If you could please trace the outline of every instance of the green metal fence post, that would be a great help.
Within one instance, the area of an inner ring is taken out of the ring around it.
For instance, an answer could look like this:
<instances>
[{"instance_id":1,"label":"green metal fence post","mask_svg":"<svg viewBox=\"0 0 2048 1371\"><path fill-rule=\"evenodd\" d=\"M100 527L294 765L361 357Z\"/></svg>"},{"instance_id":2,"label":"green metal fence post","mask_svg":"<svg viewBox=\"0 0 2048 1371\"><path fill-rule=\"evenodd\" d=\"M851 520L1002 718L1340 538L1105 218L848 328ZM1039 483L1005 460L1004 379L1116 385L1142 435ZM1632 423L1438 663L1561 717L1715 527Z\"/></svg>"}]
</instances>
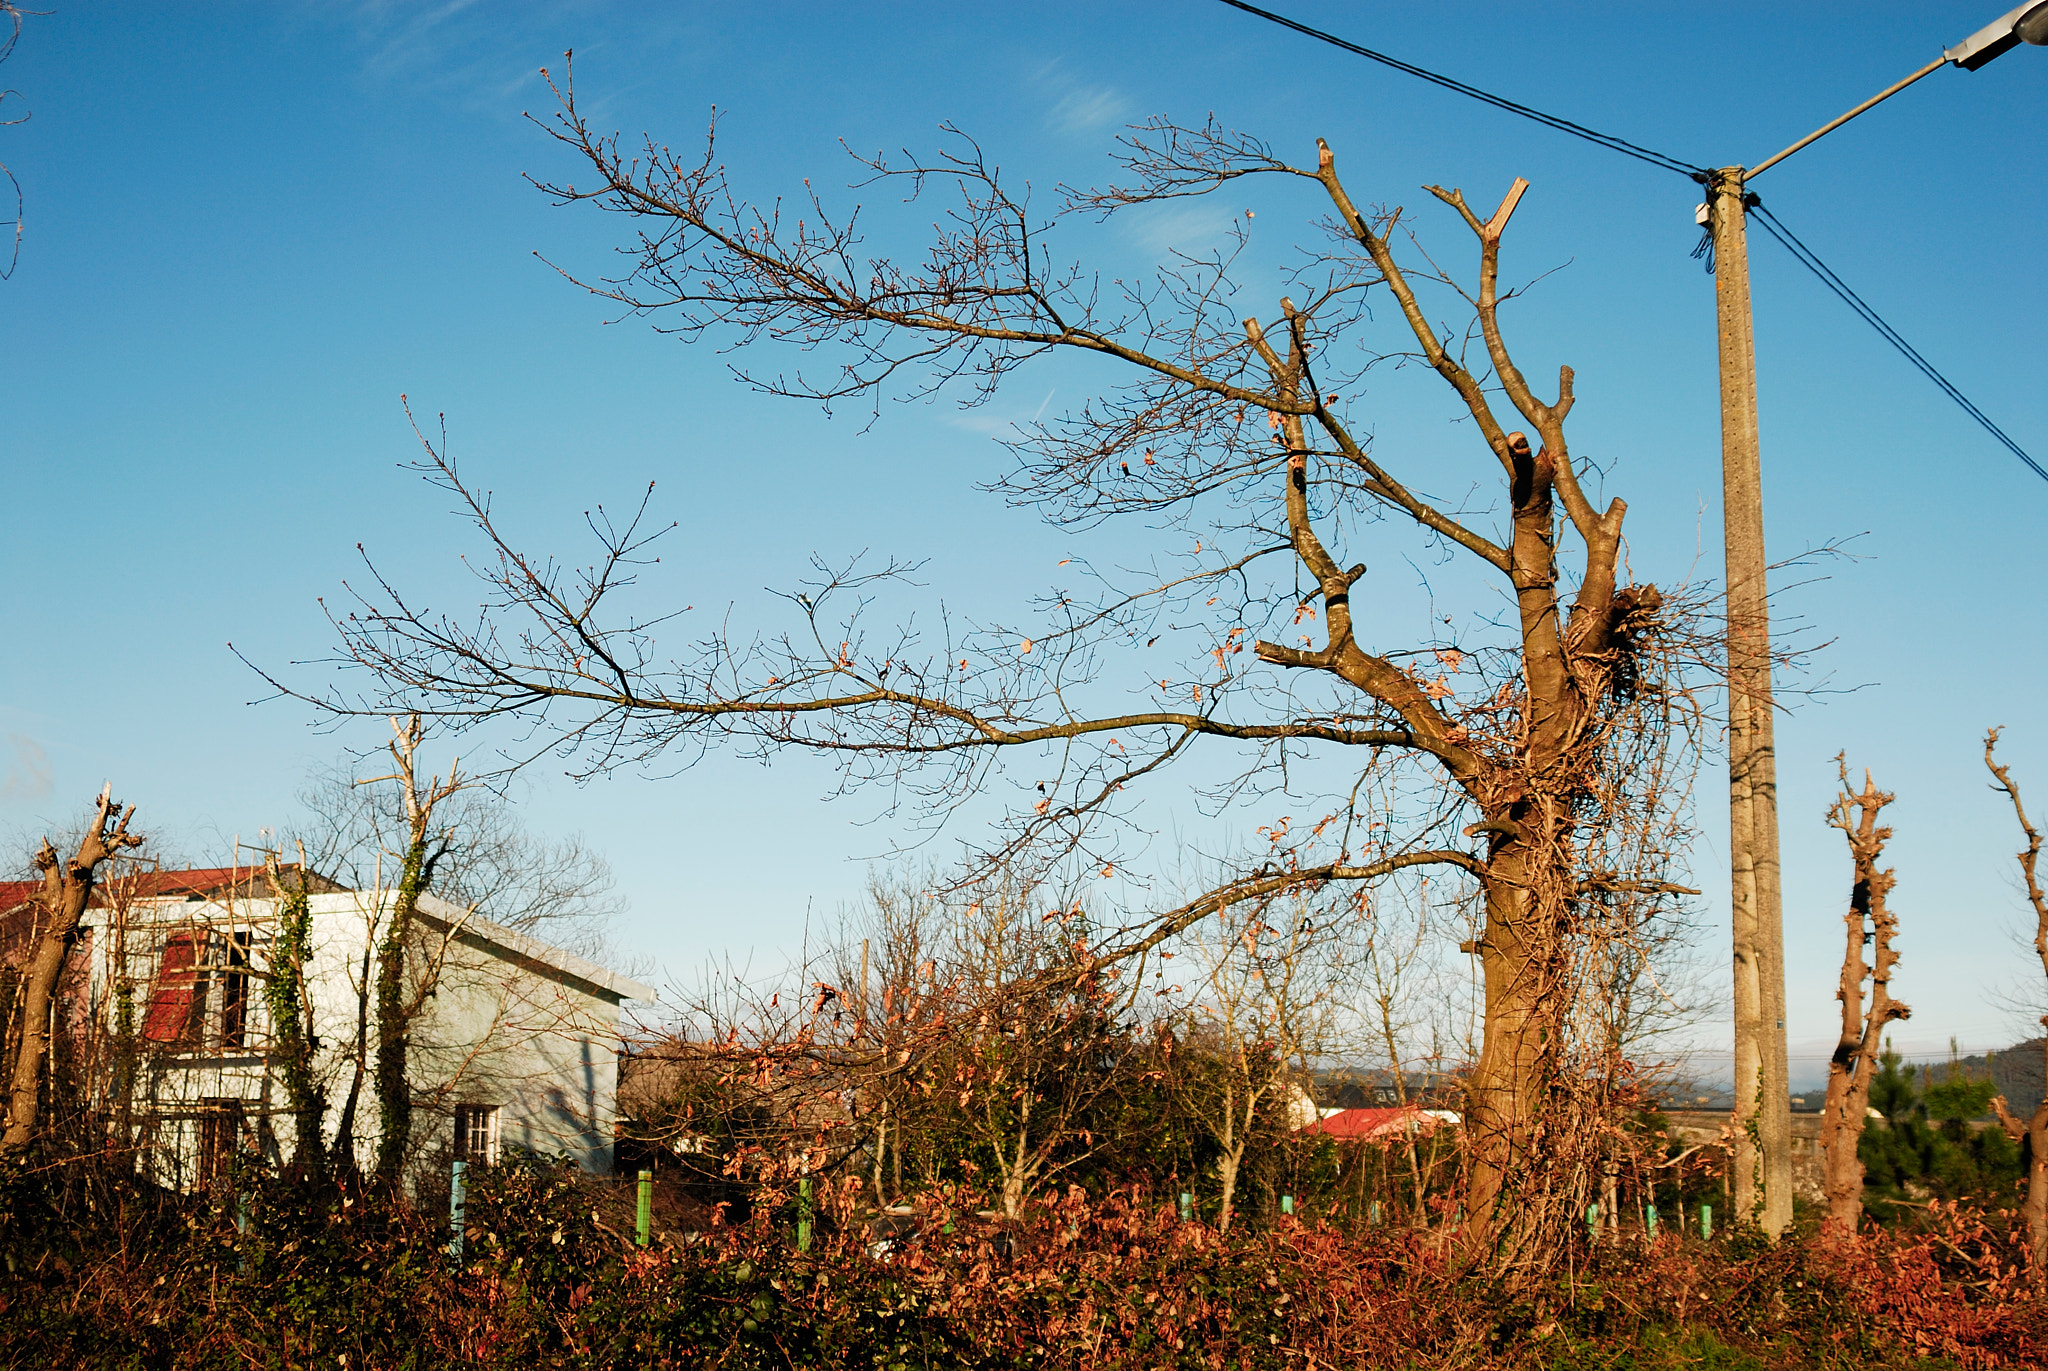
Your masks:
<instances>
[{"instance_id":1,"label":"green metal fence post","mask_svg":"<svg viewBox=\"0 0 2048 1371\"><path fill-rule=\"evenodd\" d=\"M1181 1222L1189 1222L1192 1218L1192 1192L1181 1192L1179 1196L1179 1213Z\"/></svg>"},{"instance_id":2,"label":"green metal fence post","mask_svg":"<svg viewBox=\"0 0 2048 1371\"><path fill-rule=\"evenodd\" d=\"M1281 1210L1284 1215L1292 1215L1294 1212L1294 1197L1290 1194L1281 1196Z\"/></svg>"},{"instance_id":3,"label":"green metal fence post","mask_svg":"<svg viewBox=\"0 0 2048 1371\"><path fill-rule=\"evenodd\" d=\"M806 1252L810 1249L812 1238L812 1194L811 1181L807 1176L799 1180L797 1242L798 1250Z\"/></svg>"},{"instance_id":4,"label":"green metal fence post","mask_svg":"<svg viewBox=\"0 0 2048 1371\"><path fill-rule=\"evenodd\" d=\"M1657 1234L1658 1222L1658 1207L1654 1204L1645 1205L1645 1233L1647 1238L1654 1240Z\"/></svg>"},{"instance_id":5,"label":"green metal fence post","mask_svg":"<svg viewBox=\"0 0 2048 1371\"><path fill-rule=\"evenodd\" d=\"M1597 1241L1599 1230L1600 1208L1596 1202L1588 1206L1585 1218L1588 1233L1589 1241Z\"/></svg>"},{"instance_id":6,"label":"green metal fence post","mask_svg":"<svg viewBox=\"0 0 2048 1371\"><path fill-rule=\"evenodd\" d=\"M454 1160L451 1169L450 1217L451 1235L449 1251L453 1263L458 1267L462 1264L465 1247L466 1205L466 1161Z\"/></svg>"},{"instance_id":7,"label":"green metal fence post","mask_svg":"<svg viewBox=\"0 0 2048 1371\"><path fill-rule=\"evenodd\" d=\"M1703 1239L1711 1240L1713 1233L1713 1212L1711 1204L1703 1203L1700 1207L1700 1215L1701 1235Z\"/></svg>"},{"instance_id":8,"label":"green metal fence post","mask_svg":"<svg viewBox=\"0 0 2048 1371\"><path fill-rule=\"evenodd\" d=\"M248 1238L251 1228L250 1197L246 1192L238 1193L236 1222L237 1236L237 1245L240 1250L238 1262L238 1273L245 1274L249 1271L250 1255Z\"/></svg>"},{"instance_id":9,"label":"green metal fence post","mask_svg":"<svg viewBox=\"0 0 2048 1371\"><path fill-rule=\"evenodd\" d=\"M650 1243L653 1183L651 1170L639 1170L637 1177L636 1241L638 1246L645 1247Z\"/></svg>"}]
</instances>

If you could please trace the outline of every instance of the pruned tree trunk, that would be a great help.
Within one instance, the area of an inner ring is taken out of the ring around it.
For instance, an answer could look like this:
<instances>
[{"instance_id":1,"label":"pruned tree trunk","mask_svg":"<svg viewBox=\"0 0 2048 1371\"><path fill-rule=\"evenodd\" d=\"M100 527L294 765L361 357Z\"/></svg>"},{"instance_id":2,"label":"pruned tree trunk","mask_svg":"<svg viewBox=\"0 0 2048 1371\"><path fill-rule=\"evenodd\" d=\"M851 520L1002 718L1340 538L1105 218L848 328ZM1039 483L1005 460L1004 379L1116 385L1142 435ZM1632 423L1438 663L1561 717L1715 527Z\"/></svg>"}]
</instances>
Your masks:
<instances>
[{"instance_id":1,"label":"pruned tree trunk","mask_svg":"<svg viewBox=\"0 0 2048 1371\"><path fill-rule=\"evenodd\" d=\"M98 797L95 817L73 856L66 861L45 838L34 862L43 884L36 897L38 937L23 988L20 1026L12 1072L4 1134L0 1134L0 1155L15 1153L28 1145L38 1125L44 1074L52 1047L52 1004L82 917L88 906L99 866L124 848L142 845L144 838L126 831L134 806L124 809L112 799L110 785Z\"/></svg>"},{"instance_id":2,"label":"pruned tree trunk","mask_svg":"<svg viewBox=\"0 0 2048 1371\"><path fill-rule=\"evenodd\" d=\"M1530 864L1525 843L1512 840L1495 854L1487 884L1485 936L1481 947L1485 997L1481 1055L1467 1086L1466 1132L1470 1150L1465 1205L1476 1238L1492 1232L1495 1211L1516 1174L1533 1162L1534 1125L1542 1110L1545 1087L1557 1050L1556 942L1527 883Z\"/></svg>"},{"instance_id":3,"label":"pruned tree trunk","mask_svg":"<svg viewBox=\"0 0 2048 1371\"><path fill-rule=\"evenodd\" d=\"M2048 1100L2044 1100L2027 1120L2022 1121L2014 1115L2001 1094L1993 1098L1992 1105L2002 1128L2013 1141L2023 1143L2028 1153L2025 1196L2022 1206L2022 1214L2027 1224L2037 1283L2048 1283ZM2043 1016L2042 1023L2048 1026L2048 1016ZM2048 1048L2044 1048L2044 1057L2048 1057Z\"/></svg>"},{"instance_id":4,"label":"pruned tree trunk","mask_svg":"<svg viewBox=\"0 0 2048 1371\"><path fill-rule=\"evenodd\" d=\"M1842 1030L1831 1060L1820 1140L1824 1153L1824 1189L1829 1209L1827 1227L1845 1236L1855 1234L1860 1224L1864 1169L1859 1153L1883 1032L1889 1023L1911 1017L1909 1007L1890 998L1889 978L1898 956L1891 944L1898 926L1886 899L1896 880L1893 871L1876 866L1892 830L1877 824L1878 814L1896 797L1876 789L1868 773L1861 795L1848 791L1846 765L1837 757L1844 790L1829 809L1828 822L1845 833L1855 863L1850 908L1843 918L1848 932L1837 997L1841 1004ZM1868 1013L1863 1010L1864 979L1872 981ZM1866 942L1872 946L1874 964L1866 964L1862 956Z\"/></svg>"},{"instance_id":5,"label":"pruned tree trunk","mask_svg":"<svg viewBox=\"0 0 2048 1371\"><path fill-rule=\"evenodd\" d=\"M2001 1094L1992 1103L2002 1127L2015 1142L2024 1141L2029 1153L2026 1194L2022 1209L2028 1228L2035 1283L2048 1287L2048 1098L2044 1098L2027 1122L2015 1118ZM2044 974L2048 976L2048 898L2039 881L2037 867L2044 838L2027 816L2017 785L2011 779L2008 768L1995 762L1995 746L2002 729L1992 728L1986 735L1984 758L1998 788L2008 796L2028 845L2017 855L2032 910L2036 916L2035 946ZM2044 1067L2048 1067L2048 1039L2044 1039ZM2041 1022L2048 1027L2048 1015Z\"/></svg>"},{"instance_id":6,"label":"pruned tree trunk","mask_svg":"<svg viewBox=\"0 0 2048 1371\"><path fill-rule=\"evenodd\" d=\"M373 1085L379 1112L379 1136L374 1168L375 1182L386 1194L398 1194L412 1127L412 1097L407 1073L409 1034L424 996L406 982L406 953L412 940L419 899L431 882L435 867L448 850L448 837L433 830L433 814L437 805L464 786L452 764L446 779L428 778L423 786L416 770L416 754L425 730L417 713L404 722L389 720L395 737L388 747L397 769L392 775L376 779L398 781L408 827L399 883L378 949L375 1011L376 1033Z\"/></svg>"}]
</instances>

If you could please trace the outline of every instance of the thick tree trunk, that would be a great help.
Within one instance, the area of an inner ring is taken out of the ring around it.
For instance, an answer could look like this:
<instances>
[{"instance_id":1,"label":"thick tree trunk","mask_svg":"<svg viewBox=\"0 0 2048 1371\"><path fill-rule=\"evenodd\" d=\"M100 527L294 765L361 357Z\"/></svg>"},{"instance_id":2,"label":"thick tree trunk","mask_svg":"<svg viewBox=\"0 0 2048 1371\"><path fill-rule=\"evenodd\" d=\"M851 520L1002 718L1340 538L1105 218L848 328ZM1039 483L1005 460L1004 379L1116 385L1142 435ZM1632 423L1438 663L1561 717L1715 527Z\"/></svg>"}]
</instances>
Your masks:
<instances>
[{"instance_id":1,"label":"thick tree trunk","mask_svg":"<svg viewBox=\"0 0 2048 1371\"><path fill-rule=\"evenodd\" d=\"M1525 1209L1507 1207L1516 1198L1516 1182L1531 1164L1533 1139L1556 1046L1554 988L1555 938L1542 909L1527 843L1518 837L1496 850L1487 881L1485 934L1480 948L1484 973L1484 1030L1481 1054L1468 1086L1465 1124L1469 1171L1465 1191L1465 1244L1470 1257L1498 1244L1532 1216Z\"/></svg>"},{"instance_id":2,"label":"thick tree trunk","mask_svg":"<svg viewBox=\"0 0 2048 1371\"><path fill-rule=\"evenodd\" d=\"M46 839L35 860L44 887L35 898L40 907L36 922L40 932L24 989L19 1036L12 1070L5 1131L0 1136L0 1155L16 1152L29 1144L39 1121L43 1079L52 1046L54 998L80 922L88 906L98 866L124 847L141 845L143 839L125 831L133 806L123 811L108 789L100 793L94 822L72 859L62 861Z\"/></svg>"}]
</instances>

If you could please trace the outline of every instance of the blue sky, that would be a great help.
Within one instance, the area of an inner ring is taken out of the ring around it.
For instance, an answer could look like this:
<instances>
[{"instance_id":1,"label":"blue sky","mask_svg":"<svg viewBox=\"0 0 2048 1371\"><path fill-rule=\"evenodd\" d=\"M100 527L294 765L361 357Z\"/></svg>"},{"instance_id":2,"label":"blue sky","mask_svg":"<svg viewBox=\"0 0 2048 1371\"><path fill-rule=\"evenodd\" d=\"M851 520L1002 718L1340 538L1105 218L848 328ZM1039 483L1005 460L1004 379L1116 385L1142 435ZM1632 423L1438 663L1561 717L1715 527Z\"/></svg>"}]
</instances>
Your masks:
<instances>
[{"instance_id":1,"label":"blue sky","mask_svg":"<svg viewBox=\"0 0 2048 1371\"><path fill-rule=\"evenodd\" d=\"M1692 260L1694 186L1213 5L822 6L106 4L33 16L4 75L35 115L0 138L28 201L21 266L0 289L0 444L13 510L4 547L13 667L0 691L0 832L24 835L71 815L108 779L174 852L210 861L233 836L288 821L304 773L370 733L316 733L302 708L268 703L227 642L269 665L319 657L331 644L317 603L356 573L359 541L403 583L457 587L459 528L399 465L412 451L398 395L447 418L456 450L533 543L572 550L580 511L657 482L657 508L682 526L646 593L759 617L814 551L927 557L933 602L1014 614L1070 545L972 486L1002 468L988 430L1086 377L1025 376L992 414L892 406L872 431L737 388L716 356L618 321L535 257L601 270L618 225L551 205L520 178L574 171L521 112L549 105L536 71L575 47L578 88L599 125L694 142L715 105L734 179L764 195L845 180L839 148L927 147L950 119L1035 186L1100 179L1118 126L1156 113L1241 126L1303 159L1327 136L1360 194L1432 210L1422 183L1458 184L1489 204L1516 174L1535 184L1514 225L1512 268L1558 267L1517 318L1523 350L1577 368L1576 443L1630 500L1633 562L1653 578L1711 577L1718 562L1718 443L1710 280ZM1794 1052L1826 1050L1848 859L1822 819L1840 749L1893 790L1908 1045L2000 1045L2025 1029L1999 996L2029 985L2009 816L1985 789L1977 739L1991 723L2048 818L2040 597L2048 492L1778 249L1753 242L1768 534L1776 557L1847 538L1857 557L1783 579L1778 610L1830 642L1810 678L1839 689L1801 702L1780 728ZM1766 203L2037 457L2048 458L2048 288L2038 267L2048 195L2048 50L2018 49L1974 74L1947 68L1759 180ZM1993 4L1348 6L1299 0L1290 14L1693 163L1757 162L1990 20ZM521 793L536 829L581 832L613 860L634 908L621 938L684 977L711 954L771 961L851 893L895 832L867 801L822 801L830 774L800 757L764 767L716 757L688 772L575 785L536 773ZM1719 784L1701 783L1702 948L1715 965L1726 934ZM1133 257L1218 231L1200 209L1080 244ZM1439 441L1442 412L1394 408L1373 417L1382 444ZM1284 248L1306 206L1274 197L1257 221Z\"/></svg>"}]
</instances>

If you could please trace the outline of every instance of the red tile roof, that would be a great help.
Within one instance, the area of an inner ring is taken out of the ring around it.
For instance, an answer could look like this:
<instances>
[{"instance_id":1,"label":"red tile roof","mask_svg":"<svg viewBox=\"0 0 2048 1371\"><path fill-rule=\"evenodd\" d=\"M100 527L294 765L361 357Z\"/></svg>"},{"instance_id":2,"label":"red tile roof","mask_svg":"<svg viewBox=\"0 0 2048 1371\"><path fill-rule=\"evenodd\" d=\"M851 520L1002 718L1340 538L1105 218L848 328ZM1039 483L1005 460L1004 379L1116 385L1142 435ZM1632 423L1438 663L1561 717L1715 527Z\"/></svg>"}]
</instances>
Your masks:
<instances>
[{"instance_id":1,"label":"red tile roof","mask_svg":"<svg viewBox=\"0 0 2048 1371\"><path fill-rule=\"evenodd\" d=\"M207 896L236 886L245 887L261 883L264 888L247 893L269 895L262 866L244 866L144 871L114 878L115 882L131 890L134 897L154 899L194 895ZM43 889L41 881L0 881L0 913L17 908ZM104 905L108 882L101 880L95 884L93 905ZM315 890L338 889L315 873L312 879ZM297 871L297 863L280 868L285 871Z\"/></svg>"}]
</instances>

